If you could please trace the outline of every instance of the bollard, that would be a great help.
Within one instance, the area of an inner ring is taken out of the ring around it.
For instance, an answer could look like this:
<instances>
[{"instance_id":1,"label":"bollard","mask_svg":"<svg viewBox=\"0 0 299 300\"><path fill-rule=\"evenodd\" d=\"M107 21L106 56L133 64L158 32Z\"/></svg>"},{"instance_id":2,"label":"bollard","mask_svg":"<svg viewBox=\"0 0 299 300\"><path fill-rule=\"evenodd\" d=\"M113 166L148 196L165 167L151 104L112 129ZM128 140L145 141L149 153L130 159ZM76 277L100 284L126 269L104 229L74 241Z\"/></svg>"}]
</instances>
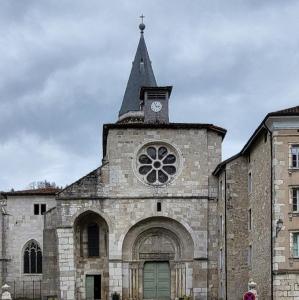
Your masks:
<instances>
[{"instance_id":1,"label":"bollard","mask_svg":"<svg viewBox=\"0 0 299 300\"><path fill-rule=\"evenodd\" d=\"M2 291L1 300L12 300L12 299L11 295L9 291L10 287L10 286L6 284L4 285L3 285L1 289L2 289Z\"/></svg>"}]
</instances>

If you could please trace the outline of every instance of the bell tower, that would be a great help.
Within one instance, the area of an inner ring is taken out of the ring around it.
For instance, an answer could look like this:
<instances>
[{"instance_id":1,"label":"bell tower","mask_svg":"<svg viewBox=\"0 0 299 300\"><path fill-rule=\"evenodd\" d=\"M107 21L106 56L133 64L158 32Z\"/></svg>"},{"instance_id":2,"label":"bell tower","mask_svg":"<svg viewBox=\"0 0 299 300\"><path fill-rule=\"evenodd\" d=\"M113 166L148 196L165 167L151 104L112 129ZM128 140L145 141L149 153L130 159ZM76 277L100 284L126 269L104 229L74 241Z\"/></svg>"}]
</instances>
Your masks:
<instances>
[{"instance_id":1,"label":"bell tower","mask_svg":"<svg viewBox=\"0 0 299 300\"><path fill-rule=\"evenodd\" d=\"M144 123L169 123L169 111L168 107L169 99L172 89L171 86L160 87L141 87L140 94L141 108L144 113Z\"/></svg>"},{"instance_id":2,"label":"bell tower","mask_svg":"<svg viewBox=\"0 0 299 300\"><path fill-rule=\"evenodd\" d=\"M145 24L143 22L143 15L142 18L142 22L139 26L140 32L140 38L127 85L119 114L118 123L169 123L168 103L172 88L171 86L157 86L157 84L145 42L144 35Z\"/></svg>"}]
</instances>

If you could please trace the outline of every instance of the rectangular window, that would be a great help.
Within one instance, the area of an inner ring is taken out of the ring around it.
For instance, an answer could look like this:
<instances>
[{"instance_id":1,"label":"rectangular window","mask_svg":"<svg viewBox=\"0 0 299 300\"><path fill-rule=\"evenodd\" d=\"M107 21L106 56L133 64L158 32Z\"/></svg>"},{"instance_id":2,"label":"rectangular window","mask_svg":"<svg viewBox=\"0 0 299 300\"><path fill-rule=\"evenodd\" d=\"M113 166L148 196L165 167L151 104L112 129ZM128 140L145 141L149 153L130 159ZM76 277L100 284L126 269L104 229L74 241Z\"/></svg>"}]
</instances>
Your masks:
<instances>
[{"instance_id":1,"label":"rectangular window","mask_svg":"<svg viewBox=\"0 0 299 300\"><path fill-rule=\"evenodd\" d=\"M99 226L96 224L91 224L87 226L88 244L88 256L91 257L98 257L99 255Z\"/></svg>"},{"instance_id":2,"label":"rectangular window","mask_svg":"<svg viewBox=\"0 0 299 300\"><path fill-rule=\"evenodd\" d=\"M224 250L220 249L219 258L219 265L221 271L223 268L223 251Z\"/></svg>"},{"instance_id":3,"label":"rectangular window","mask_svg":"<svg viewBox=\"0 0 299 300\"><path fill-rule=\"evenodd\" d=\"M157 211L160 212L161 212L161 202L157 202Z\"/></svg>"},{"instance_id":4,"label":"rectangular window","mask_svg":"<svg viewBox=\"0 0 299 300\"><path fill-rule=\"evenodd\" d=\"M219 200L222 200L223 188L222 180L220 180L219 185Z\"/></svg>"},{"instance_id":5,"label":"rectangular window","mask_svg":"<svg viewBox=\"0 0 299 300\"><path fill-rule=\"evenodd\" d=\"M219 220L219 231L221 237L223 234L223 217L224 216L220 215Z\"/></svg>"},{"instance_id":6,"label":"rectangular window","mask_svg":"<svg viewBox=\"0 0 299 300\"><path fill-rule=\"evenodd\" d=\"M41 204L41 215L43 215L46 211L46 204Z\"/></svg>"},{"instance_id":7,"label":"rectangular window","mask_svg":"<svg viewBox=\"0 0 299 300\"><path fill-rule=\"evenodd\" d=\"M294 212L298 212L299 206L298 199L299 201L299 188L292 188L292 209Z\"/></svg>"},{"instance_id":8,"label":"rectangular window","mask_svg":"<svg viewBox=\"0 0 299 300\"><path fill-rule=\"evenodd\" d=\"M252 174L250 171L248 174L248 193L250 194L252 191Z\"/></svg>"},{"instance_id":9,"label":"rectangular window","mask_svg":"<svg viewBox=\"0 0 299 300\"><path fill-rule=\"evenodd\" d=\"M292 168L299 168L299 145L292 145L291 148L291 164Z\"/></svg>"},{"instance_id":10,"label":"rectangular window","mask_svg":"<svg viewBox=\"0 0 299 300\"><path fill-rule=\"evenodd\" d=\"M252 247L253 246L249 245L248 250L248 266L251 267L252 265Z\"/></svg>"},{"instance_id":11,"label":"rectangular window","mask_svg":"<svg viewBox=\"0 0 299 300\"><path fill-rule=\"evenodd\" d=\"M292 234L293 238L293 247L292 251L293 253L293 257L299 257L299 245L298 247L299 241L299 232L296 232Z\"/></svg>"},{"instance_id":12,"label":"rectangular window","mask_svg":"<svg viewBox=\"0 0 299 300\"><path fill-rule=\"evenodd\" d=\"M39 204L34 204L34 215L39 215L39 210L40 212L39 208Z\"/></svg>"},{"instance_id":13,"label":"rectangular window","mask_svg":"<svg viewBox=\"0 0 299 300\"><path fill-rule=\"evenodd\" d=\"M252 228L252 213L250 208L248 211L248 230L250 231Z\"/></svg>"}]
</instances>

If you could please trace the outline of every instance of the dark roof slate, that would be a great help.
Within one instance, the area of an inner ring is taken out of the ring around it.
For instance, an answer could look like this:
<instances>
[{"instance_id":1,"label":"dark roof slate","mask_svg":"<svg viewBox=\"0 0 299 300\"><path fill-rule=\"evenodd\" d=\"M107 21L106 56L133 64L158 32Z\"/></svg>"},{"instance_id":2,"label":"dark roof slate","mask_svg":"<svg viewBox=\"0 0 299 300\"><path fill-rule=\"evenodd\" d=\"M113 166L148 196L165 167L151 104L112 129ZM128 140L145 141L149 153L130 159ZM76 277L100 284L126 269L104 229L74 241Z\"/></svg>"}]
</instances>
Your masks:
<instances>
[{"instance_id":1,"label":"dark roof slate","mask_svg":"<svg viewBox=\"0 0 299 300\"><path fill-rule=\"evenodd\" d=\"M277 111L270 113L270 115L273 114L278 114L282 115L286 114L287 115L291 113L299 113L299 106L296 106L292 107L285 109Z\"/></svg>"},{"instance_id":2,"label":"dark roof slate","mask_svg":"<svg viewBox=\"0 0 299 300\"><path fill-rule=\"evenodd\" d=\"M58 188L47 187L49 188L46 188L34 189L15 191L6 192L2 192L2 195L7 196L24 196L43 195L54 195L60 191L62 190Z\"/></svg>"},{"instance_id":3,"label":"dark roof slate","mask_svg":"<svg viewBox=\"0 0 299 300\"><path fill-rule=\"evenodd\" d=\"M130 111L140 111L140 101L139 97L140 89L143 86L155 87L157 85L153 70L151 64L143 34L141 35L137 49L129 78L123 99L119 115L120 116Z\"/></svg>"}]
</instances>

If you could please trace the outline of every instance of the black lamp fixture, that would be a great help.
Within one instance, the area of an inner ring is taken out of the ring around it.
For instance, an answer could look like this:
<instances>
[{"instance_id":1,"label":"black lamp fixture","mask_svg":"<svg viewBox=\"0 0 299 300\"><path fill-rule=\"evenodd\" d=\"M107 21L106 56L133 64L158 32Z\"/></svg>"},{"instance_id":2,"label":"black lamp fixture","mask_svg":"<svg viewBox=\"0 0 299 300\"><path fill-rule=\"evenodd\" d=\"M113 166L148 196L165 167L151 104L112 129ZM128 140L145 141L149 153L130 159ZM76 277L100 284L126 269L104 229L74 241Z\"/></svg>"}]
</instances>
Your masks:
<instances>
[{"instance_id":1,"label":"black lamp fixture","mask_svg":"<svg viewBox=\"0 0 299 300\"><path fill-rule=\"evenodd\" d=\"M283 220L282 219L278 219L276 223L276 236L277 238L278 234L281 230L283 226Z\"/></svg>"}]
</instances>

